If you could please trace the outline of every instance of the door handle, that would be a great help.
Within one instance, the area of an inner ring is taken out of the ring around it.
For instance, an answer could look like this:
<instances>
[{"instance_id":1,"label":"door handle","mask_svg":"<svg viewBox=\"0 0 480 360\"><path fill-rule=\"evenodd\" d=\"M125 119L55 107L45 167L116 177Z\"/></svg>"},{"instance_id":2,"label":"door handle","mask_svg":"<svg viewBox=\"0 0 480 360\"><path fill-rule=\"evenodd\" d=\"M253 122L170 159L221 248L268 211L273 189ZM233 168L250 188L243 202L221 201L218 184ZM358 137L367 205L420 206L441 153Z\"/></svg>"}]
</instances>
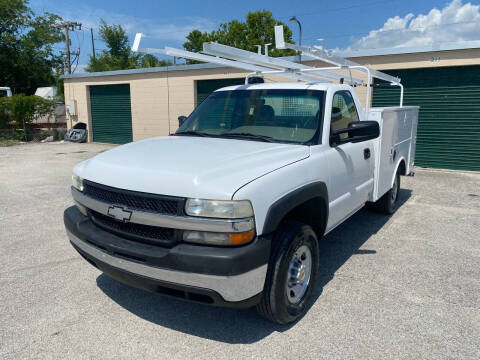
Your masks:
<instances>
[{"instance_id":1,"label":"door handle","mask_svg":"<svg viewBox=\"0 0 480 360\"><path fill-rule=\"evenodd\" d=\"M371 155L370 149L369 148L365 148L364 151L364 159L369 159Z\"/></svg>"}]
</instances>

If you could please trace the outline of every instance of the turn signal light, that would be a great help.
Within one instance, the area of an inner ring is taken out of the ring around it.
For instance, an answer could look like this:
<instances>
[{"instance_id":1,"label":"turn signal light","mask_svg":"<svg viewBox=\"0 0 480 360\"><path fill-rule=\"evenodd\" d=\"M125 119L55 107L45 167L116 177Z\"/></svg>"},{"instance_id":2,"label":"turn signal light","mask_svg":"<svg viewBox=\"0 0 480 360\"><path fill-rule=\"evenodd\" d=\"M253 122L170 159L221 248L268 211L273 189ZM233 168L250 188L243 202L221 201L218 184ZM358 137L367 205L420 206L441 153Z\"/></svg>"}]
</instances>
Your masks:
<instances>
[{"instance_id":1,"label":"turn signal light","mask_svg":"<svg viewBox=\"0 0 480 360\"><path fill-rule=\"evenodd\" d=\"M231 233L230 236L230 241L231 245L240 245L245 244L253 240L255 233L254 229L250 231L241 233Z\"/></svg>"}]
</instances>

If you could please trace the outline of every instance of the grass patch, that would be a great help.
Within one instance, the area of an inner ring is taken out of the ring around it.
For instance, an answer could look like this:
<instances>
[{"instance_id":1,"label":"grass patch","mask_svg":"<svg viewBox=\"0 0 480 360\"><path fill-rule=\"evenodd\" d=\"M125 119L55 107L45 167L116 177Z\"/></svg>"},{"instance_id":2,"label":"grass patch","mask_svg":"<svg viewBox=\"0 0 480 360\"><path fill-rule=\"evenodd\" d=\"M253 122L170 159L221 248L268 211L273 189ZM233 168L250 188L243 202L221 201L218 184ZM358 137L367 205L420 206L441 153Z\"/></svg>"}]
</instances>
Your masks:
<instances>
[{"instance_id":1,"label":"grass patch","mask_svg":"<svg viewBox=\"0 0 480 360\"><path fill-rule=\"evenodd\" d=\"M5 147L19 145L21 142L19 140L9 139L4 139L0 138L0 147Z\"/></svg>"}]
</instances>

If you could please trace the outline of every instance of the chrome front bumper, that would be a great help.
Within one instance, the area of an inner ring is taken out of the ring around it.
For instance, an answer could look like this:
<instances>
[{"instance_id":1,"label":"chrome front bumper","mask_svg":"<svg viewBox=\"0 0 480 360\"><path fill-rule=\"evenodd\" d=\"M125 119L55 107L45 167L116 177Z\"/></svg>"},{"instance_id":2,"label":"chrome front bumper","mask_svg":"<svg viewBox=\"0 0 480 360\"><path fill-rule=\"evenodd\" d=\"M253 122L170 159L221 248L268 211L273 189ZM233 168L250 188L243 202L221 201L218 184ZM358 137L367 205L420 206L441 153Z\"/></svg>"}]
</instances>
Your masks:
<instances>
[{"instance_id":1,"label":"chrome front bumper","mask_svg":"<svg viewBox=\"0 0 480 360\"><path fill-rule=\"evenodd\" d=\"M265 264L242 274L230 276L223 276L193 273L165 269L154 267L112 256L101 250L80 239L67 229L67 234L72 244L90 257L98 260L114 268L151 279L171 283L207 289L216 292L227 302L239 302L250 298L262 292L264 285L267 269L267 264Z\"/></svg>"}]
</instances>

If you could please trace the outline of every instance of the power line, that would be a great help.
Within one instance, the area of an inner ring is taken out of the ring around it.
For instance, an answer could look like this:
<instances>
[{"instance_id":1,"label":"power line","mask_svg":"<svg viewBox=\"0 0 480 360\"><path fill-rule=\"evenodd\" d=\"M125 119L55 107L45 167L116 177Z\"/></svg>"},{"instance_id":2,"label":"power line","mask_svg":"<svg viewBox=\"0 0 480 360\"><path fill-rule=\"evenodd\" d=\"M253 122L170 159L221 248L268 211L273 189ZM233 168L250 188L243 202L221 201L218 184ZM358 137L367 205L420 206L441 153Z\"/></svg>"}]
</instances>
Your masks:
<instances>
[{"instance_id":1,"label":"power line","mask_svg":"<svg viewBox=\"0 0 480 360\"><path fill-rule=\"evenodd\" d=\"M301 17L317 15L322 13L339 11L348 10L360 7L367 7L371 5L375 5L380 3L385 4L385 0L375 0L377 1L366 2L368 3L355 4L353 5L340 7L323 9L318 11L311 12L305 13L296 14L294 15L298 17L303 16ZM291 15L287 16L280 16L280 18L286 19L291 17ZM389 3L394 2L399 0L390 0Z\"/></svg>"}]
</instances>

